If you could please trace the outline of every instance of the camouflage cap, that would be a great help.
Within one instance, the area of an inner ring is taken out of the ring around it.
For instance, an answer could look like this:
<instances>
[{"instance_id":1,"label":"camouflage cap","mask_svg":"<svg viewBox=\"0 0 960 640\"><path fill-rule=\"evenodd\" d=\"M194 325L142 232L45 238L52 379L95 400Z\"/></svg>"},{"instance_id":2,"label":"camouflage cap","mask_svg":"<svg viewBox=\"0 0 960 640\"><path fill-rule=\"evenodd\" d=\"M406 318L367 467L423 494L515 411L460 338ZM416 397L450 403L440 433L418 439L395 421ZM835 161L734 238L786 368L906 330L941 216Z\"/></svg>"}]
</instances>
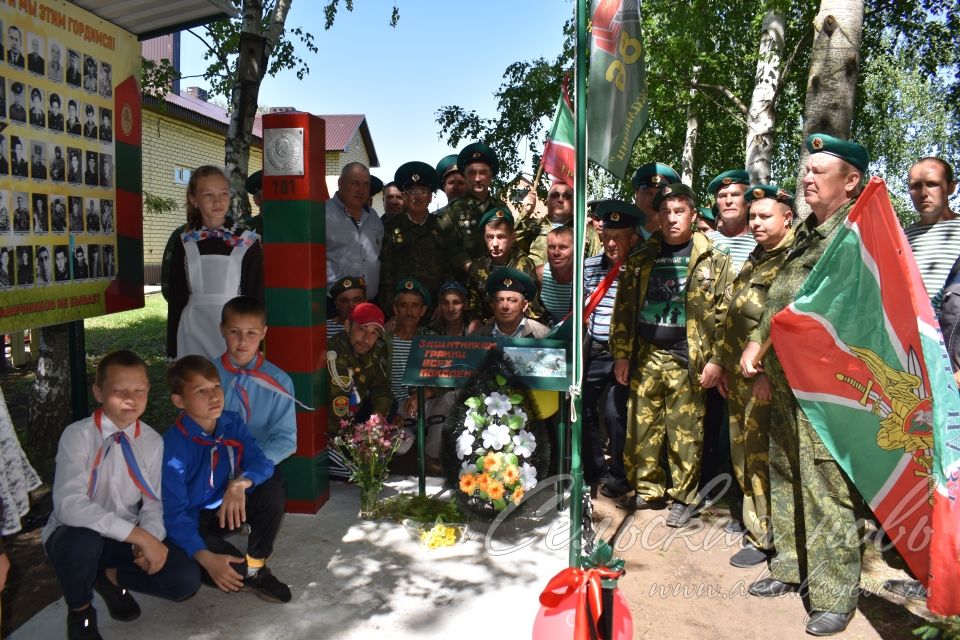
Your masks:
<instances>
[{"instance_id":1,"label":"camouflage cap","mask_svg":"<svg viewBox=\"0 0 960 640\"><path fill-rule=\"evenodd\" d=\"M501 291L513 291L521 293L527 300L531 300L536 297L537 291L536 286L532 279L525 273L516 269L501 267L493 270L487 278L486 289L489 294L493 295Z\"/></svg>"},{"instance_id":2,"label":"camouflage cap","mask_svg":"<svg viewBox=\"0 0 960 640\"><path fill-rule=\"evenodd\" d=\"M431 192L439 188L440 182L440 178L436 170L426 163L418 161L412 161L403 164L395 172L394 180L401 191L411 187L427 187Z\"/></svg>"},{"instance_id":3,"label":"camouflage cap","mask_svg":"<svg viewBox=\"0 0 960 640\"><path fill-rule=\"evenodd\" d=\"M654 208L658 210L663 202L670 198L680 196L688 198L695 206L696 200L694 193L690 187L682 183L674 183L664 187L654 196L652 204Z\"/></svg>"},{"instance_id":4,"label":"camouflage cap","mask_svg":"<svg viewBox=\"0 0 960 640\"><path fill-rule=\"evenodd\" d=\"M603 221L604 229L618 229L635 228L645 223L646 217L642 210L631 203L614 199L596 201L595 214Z\"/></svg>"},{"instance_id":5,"label":"camouflage cap","mask_svg":"<svg viewBox=\"0 0 960 640\"><path fill-rule=\"evenodd\" d=\"M632 178L632 185L634 190L642 188L659 188L668 184L680 182L681 179L678 173L671 167L662 163L655 162L641 165L635 172Z\"/></svg>"},{"instance_id":6,"label":"camouflage cap","mask_svg":"<svg viewBox=\"0 0 960 640\"><path fill-rule=\"evenodd\" d=\"M436 171L442 180L444 180L448 174L453 172L462 173L457 163L458 154L450 154L441 159L436 166Z\"/></svg>"},{"instance_id":7,"label":"camouflage cap","mask_svg":"<svg viewBox=\"0 0 960 640\"><path fill-rule=\"evenodd\" d=\"M750 185L750 175L744 170L729 170L718 175L709 183L707 188L708 192L715 196L720 189L732 184L737 184Z\"/></svg>"},{"instance_id":8,"label":"camouflage cap","mask_svg":"<svg viewBox=\"0 0 960 640\"><path fill-rule=\"evenodd\" d=\"M366 282L364 276L346 276L336 281L329 289L329 294L332 299L336 299L340 294L348 290L355 289L366 291Z\"/></svg>"},{"instance_id":9,"label":"camouflage cap","mask_svg":"<svg viewBox=\"0 0 960 640\"><path fill-rule=\"evenodd\" d=\"M468 145L461 150L457 156L457 165L461 172L465 171L468 165L475 162L483 162L489 166L493 174L497 173L499 167L499 163L495 152L487 145L481 142L475 142Z\"/></svg>"},{"instance_id":10,"label":"camouflage cap","mask_svg":"<svg viewBox=\"0 0 960 640\"><path fill-rule=\"evenodd\" d=\"M506 205L501 204L485 212L479 222L479 227L482 229L487 224L492 221L505 221L512 227L514 226L515 220L512 213Z\"/></svg>"},{"instance_id":11,"label":"camouflage cap","mask_svg":"<svg viewBox=\"0 0 960 640\"><path fill-rule=\"evenodd\" d=\"M775 184L769 184L767 185L752 185L747 191L744 196L745 201L749 203L755 200L770 198L782 203L786 204L792 209L794 205L795 198L793 194Z\"/></svg>"},{"instance_id":12,"label":"camouflage cap","mask_svg":"<svg viewBox=\"0 0 960 640\"><path fill-rule=\"evenodd\" d=\"M818 153L827 153L843 160L865 174L870 161L869 153L866 148L855 142L841 139L822 133L813 133L806 139L806 146L811 155Z\"/></svg>"},{"instance_id":13,"label":"camouflage cap","mask_svg":"<svg viewBox=\"0 0 960 640\"><path fill-rule=\"evenodd\" d=\"M400 280L395 288L395 297L403 293L412 293L420 295L425 305L429 306L432 300L431 296L427 288L417 280L413 278L405 278Z\"/></svg>"}]
</instances>

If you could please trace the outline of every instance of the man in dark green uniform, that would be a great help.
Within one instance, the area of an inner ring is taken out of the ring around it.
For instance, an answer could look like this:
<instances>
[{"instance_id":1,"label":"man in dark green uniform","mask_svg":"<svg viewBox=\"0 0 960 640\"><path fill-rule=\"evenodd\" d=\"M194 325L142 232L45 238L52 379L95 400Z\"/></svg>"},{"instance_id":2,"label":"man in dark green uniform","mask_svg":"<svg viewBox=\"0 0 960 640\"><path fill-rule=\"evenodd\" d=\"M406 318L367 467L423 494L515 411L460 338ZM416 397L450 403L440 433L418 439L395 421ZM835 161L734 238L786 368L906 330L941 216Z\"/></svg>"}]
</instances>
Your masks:
<instances>
[{"instance_id":1,"label":"man in dark green uniform","mask_svg":"<svg viewBox=\"0 0 960 640\"><path fill-rule=\"evenodd\" d=\"M717 249L703 234L694 233L695 198L691 188L679 183L664 187L652 202L659 212L660 230L653 233L641 250L630 256L621 275L612 315L609 348L614 360L614 377L618 383L631 387L624 459L628 480L637 492L620 503L627 510L662 508L667 497L673 500L666 526L682 527L689 521L696 506L703 440L704 390L722 383L722 373L716 351L717 325L722 326L722 298L728 283L729 257ZM660 460L665 444L672 486L668 489Z\"/></svg>"},{"instance_id":2,"label":"man in dark green uniform","mask_svg":"<svg viewBox=\"0 0 960 640\"><path fill-rule=\"evenodd\" d=\"M457 163L458 158L457 154L450 154L442 159L436 166L436 172L440 177L442 189L447 198L448 204L459 198L463 197L466 193L467 187L465 178Z\"/></svg>"},{"instance_id":3,"label":"man in dark green uniform","mask_svg":"<svg viewBox=\"0 0 960 640\"><path fill-rule=\"evenodd\" d=\"M498 160L493 150L483 143L476 142L466 146L457 156L457 165L463 173L467 184L467 193L446 207L438 217L441 229L454 232L459 241L447 249L452 255L452 260L459 270L455 275L459 278L463 278L465 270L469 262L483 255L485 250L482 230L478 224L483 214L501 203L494 199L490 191L490 186L499 166Z\"/></svg>"},{"instance_id":4,"label":"man in dark green uniform","mask_svg":"<svg viewBox=\"0 0 960 640\"><path fill-rule=\"evenodd\" d=\"M679 174L669 166L658 162L643 164L635 172L632 178L632 186L634 190L634 203L645 215L645 225L639 229L643 240L647 240L653 232L659 229L659 213L653 204L653 200L659 190L668 185L682 182Z\"/></svg>"},{"instance_id":5,"label":"man in dark green uniform","mask_svg":"<svg viewBox=\"0 0 960 640\"><path fill-rule=\"evenodd\" d=\"M763 366L772 388L772 409L770 427L770 470L772 522L776 552L770 563L771 576L752 583L749 593L768 598L798 589L800 582L807 584L811 612L805 629L812 635L832 635L845 630L857 606L861 565L860 541L855 534L863 501L832 456L796 400L775 353L767 352ZM771 318L790 303L835 236L860 193L870 156L863 146L824 134L812 134L805 142L810 153L802 182L806 201L813 211L795 231L795 242L768 293L766 308L741 357L740 368L747 378L759 373L754 363L770 333Z\"/></svg>"},{"instance_id":6,"label":"man in dark green uniform","mask_svg":"<svg viewBox=\"0 0 960 640\"><path fill-rule=\"evenodd\" d=\"M452 229L442 227L438 218L429 214L429 206L439 183L439 177L433 167L425 163L416 161L403 164L396 171L394 181L401 190L404 206L403 213L391 217L384 222L384 229L378 302L382 309L392 310L394 292L398 282L412 275L434 296L442 283L452 277L461 266L451 262L451 247L456 246L458 238Z\"/></svg>"}]
</instances>

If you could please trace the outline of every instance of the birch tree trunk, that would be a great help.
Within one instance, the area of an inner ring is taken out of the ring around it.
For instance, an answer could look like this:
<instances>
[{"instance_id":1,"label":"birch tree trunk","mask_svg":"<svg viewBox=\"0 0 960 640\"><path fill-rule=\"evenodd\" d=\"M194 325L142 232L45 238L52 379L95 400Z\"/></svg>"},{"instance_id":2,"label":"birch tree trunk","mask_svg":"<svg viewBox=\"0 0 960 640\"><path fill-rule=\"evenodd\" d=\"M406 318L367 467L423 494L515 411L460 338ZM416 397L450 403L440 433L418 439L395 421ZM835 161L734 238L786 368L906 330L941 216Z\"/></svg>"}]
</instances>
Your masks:
<instances>
[{"instance_id":1,"label":"birch tree trunk","mask_svg":"<svg viewBox=\"0 0 960 640\"><path fill-rule=\"evenodd\" d=\"M859 69L859 53L863 28L864 0L821 0L820 11L814 21L814 38L804 111L803 140L813 133L823 133L845 139L849 137L853 115L855 95ZM802 192L802 180L808 154L805 145L801 150L798 192ZM797 214L802 220L810 211L804 200L797 198Z\"/></svg>"},{"instance_id":2,"label":"birch tree trunk","mask_svg":"<svg viewBox=\"0 0 960 640\"><path fill-rule=\"evenodd\" d=\"M784 43L785 15L770 11L765 14L761 30L759 51L754 88L747 117L746 152L746 169L750 175L751 184L769 184L771 175L771 162L774 146L773 134L776 124L776 104L780 89L780 69L783 55Z\"/></svg>"},{"instance_id":3,"label":"birch tree trunk","mask_svg":"<svg viewBox=\"0 0 960 640\"><path fill-rule=\"evenodd\" d=\"M250 206L244 185L249 169L249 160L253 126L257 110L260 85L269 67L269 60L284 29L285 21L293 0L277 0L265 31L263 27L263 0L244 0L242 11L243 18L240 50L237 63L237 76L231 95L231 105L230 122L225 143L225 170L231 186L233 210L238 217L250 214Z\"/></svg>"},{"instance_id":4,"label":"birch tree trunk","mask_svg":"<svg viewBox=\"0 0 960 640\"><path fill-rule=\"evenodd\" d=\"M36 460L41 461L53 460L60 437L65 427L71 423L71 396L69 352L69 324L59 324L42 328L32 335L31 349L38 347L34 340L39 343L39 355L35 380L30 392L27 441Z\"/></svg>"},{"instance_id":5,"label":"birch tree trunk","mask_svg":"<svg viewBox=\"0 0 960 640\"><path fill-rule=\"evenodd\" d=\"M698 81L701 68L700 65L695 65L692 70L692 87L689 93L689 100L687 110L687 126L681 162L681 182L688 186L693 187L695 152L699 130L699 111L696 102L697 91L695 87Z\"/></svg>"}]
</instances>

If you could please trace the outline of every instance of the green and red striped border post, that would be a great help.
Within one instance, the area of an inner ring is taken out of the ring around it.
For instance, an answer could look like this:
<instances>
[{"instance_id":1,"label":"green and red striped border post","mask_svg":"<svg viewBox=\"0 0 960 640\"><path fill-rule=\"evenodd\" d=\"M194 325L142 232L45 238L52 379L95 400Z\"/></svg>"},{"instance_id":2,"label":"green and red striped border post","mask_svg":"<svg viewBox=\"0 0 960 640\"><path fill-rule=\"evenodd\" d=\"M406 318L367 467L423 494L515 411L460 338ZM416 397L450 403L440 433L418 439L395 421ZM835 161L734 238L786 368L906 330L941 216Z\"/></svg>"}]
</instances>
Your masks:
<instances>
[{"instance_id":1,"label":"green and red striped border post","mask_svg":"<svg viewBox=\"0 0 960 640\"><path fill-rule=\"evenodd\" d=\"M297 448L295 454L280 464L287 483L287 512L314 513L329 499L327 423L325 211L328 195L325 182L325 123L321 118L303 112L286 112L263 116L264 144L263 214L266 300L269 330L266 341L266 354L269 360L287 372L293 380L296 398L314 410L297 409ZM271 129L302 129L303 175L270 175Z\"/></svg>"}]
</instances>

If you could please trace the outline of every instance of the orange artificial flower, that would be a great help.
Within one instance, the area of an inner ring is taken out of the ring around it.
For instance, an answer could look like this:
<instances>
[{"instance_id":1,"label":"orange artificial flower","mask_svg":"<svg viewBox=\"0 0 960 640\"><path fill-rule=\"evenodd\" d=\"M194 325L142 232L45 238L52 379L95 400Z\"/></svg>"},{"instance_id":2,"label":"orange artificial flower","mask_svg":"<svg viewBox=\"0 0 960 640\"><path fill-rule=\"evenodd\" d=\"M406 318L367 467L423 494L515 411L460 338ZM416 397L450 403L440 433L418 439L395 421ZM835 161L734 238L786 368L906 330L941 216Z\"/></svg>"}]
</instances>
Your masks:
<instances>
[{"instance_id":1,"label":"orange artificial flower","mask_svg":"<svg viewBox=\"0 0 960 640\"><path fill-rule=\"evenodd\" d=\"M487 493L488 492L490 483L493 481L487 473L482 473L479 477L476 484L480 491Z\"/></svg>"},{"instance_id":2,"label":"orange artificial flower","mask_svg":"<svg viewBox=\"0 0 960 640\"><path fill-rule=\"evenodd\" d=\"M484 458L483 463L484 471L489 472L494 472L498 470L501 463L501 459L499 455L489 451Z\"/></svg>"},{"instance_id":3,"label":"orange artificial flower","mask_svg":"<svg viewBox=\"0 0 960 640\"><path fill-rule=\"evenodd\" d=\"M462 492L469 496L473 495L477 487L477 479L476 475L467 473L460 477L459 487Z\"/></svg>"},{"instance_id":4,"label":"orange artificial flower","mask_svg":"<svg viewBox=\"0 0 960 640\"><path fill-rule=\"evenodd\" d=\"M519 504L523 500L524 494L524 489L521 485L514 490L511 498L514 504Z\"/></svg>"},{"instance_id":5,"label":"orange artificial flower","mask_svg":"<svg viewBox=\"0 0 960 640\"><path fill-rule=\"evenodd\" d=\"M504 489L503 484L495 480L491 480L487 489L486 492L492 500L499 500L503 498L504 494Z\"/></svg>"},{"instance_id":6,"label":"orange artificial flower","mask_svg":"<svg viewBox=\"0 0 960 640\"><path fill-rule=\"evenodd\" d=\"M503 480L505 484L510 485L516 484L520 478L519 468L515 465L508 465L503 474Z\"/></svg>"}]
</instances>

